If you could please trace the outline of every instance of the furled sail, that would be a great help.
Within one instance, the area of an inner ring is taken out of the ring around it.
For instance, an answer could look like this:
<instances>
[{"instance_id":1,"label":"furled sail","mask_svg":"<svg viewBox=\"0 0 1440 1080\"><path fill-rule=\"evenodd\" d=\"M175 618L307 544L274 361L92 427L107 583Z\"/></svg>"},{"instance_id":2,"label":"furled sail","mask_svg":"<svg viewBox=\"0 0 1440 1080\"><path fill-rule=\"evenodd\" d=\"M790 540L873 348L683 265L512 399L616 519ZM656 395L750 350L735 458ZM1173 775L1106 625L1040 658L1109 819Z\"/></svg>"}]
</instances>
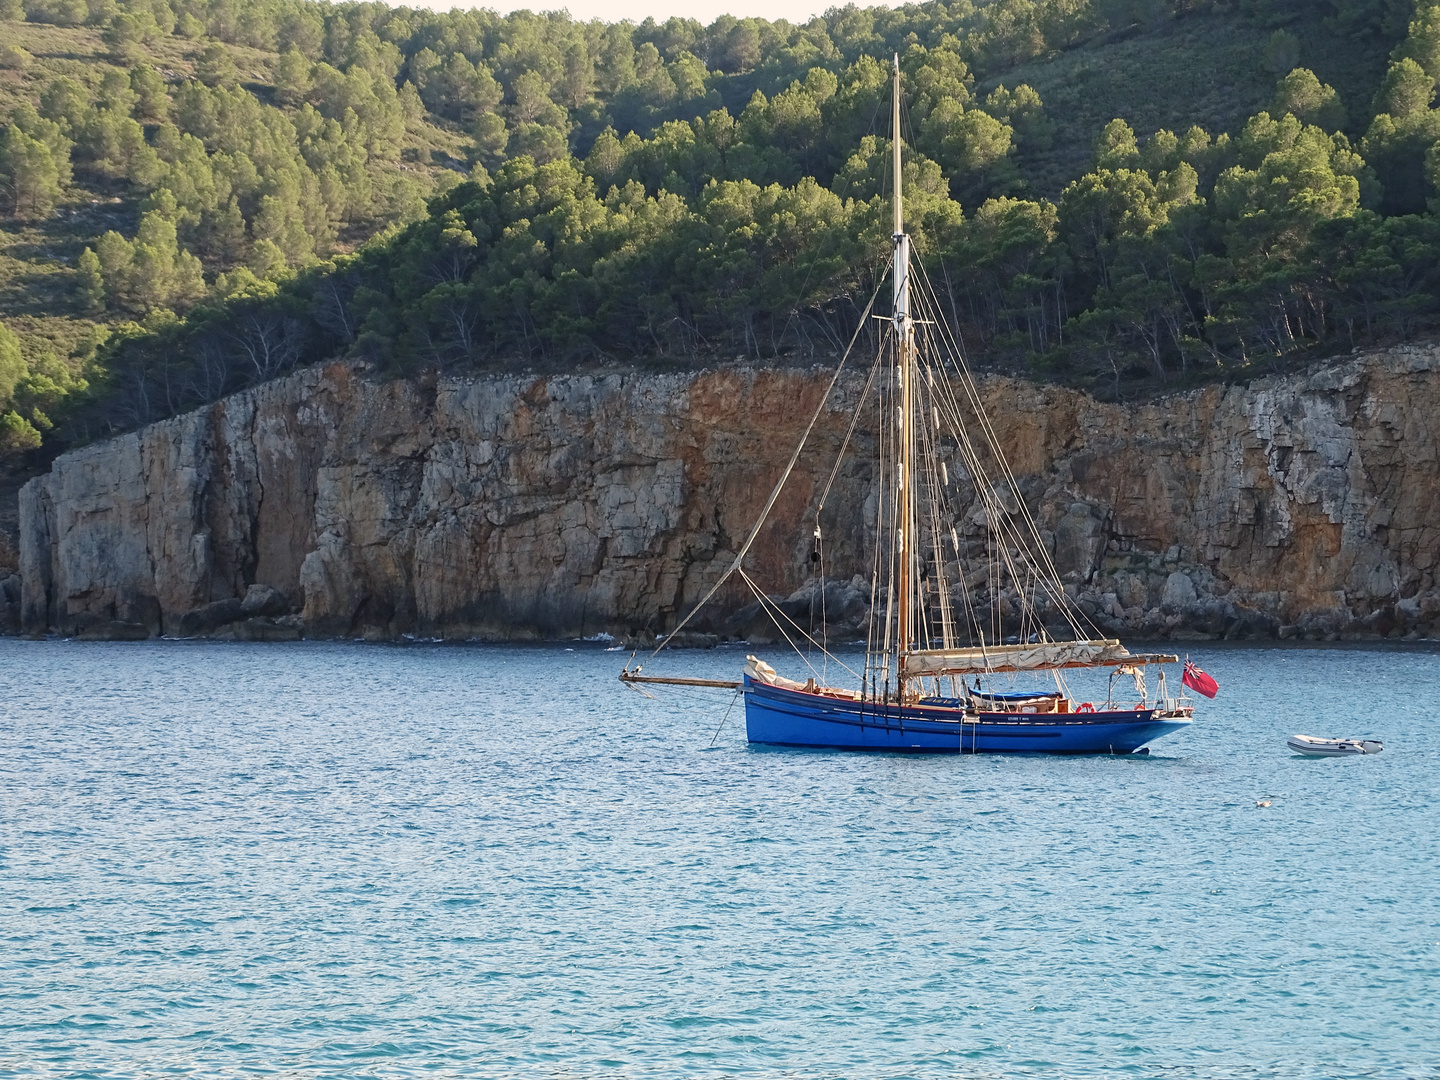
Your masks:
<instances>
[{"instance_id":1,"label":"furled sail","mask_svg":"<svg viewBox=\"0 0 1440 1080\"><path fill-rule=\"evenodd\" d=\"M1092 640L915 651L905 654L905 676L926 677L1053 669L1107 664L1131 658L1129 652L1115 639Z\"/></svg>"},{"instance_id":2,"label":"furled sail","mask_svg":"<svg viewBox=\"0 0 1440 1080\"><path fill-rule=\"evenodd\" d=\"M752 655L747 655L747 662L745 666L745 673L753 680L770 685L788 689L804 689L804 684L779 676L774 667Z\"/></svg>"}]
</instances>

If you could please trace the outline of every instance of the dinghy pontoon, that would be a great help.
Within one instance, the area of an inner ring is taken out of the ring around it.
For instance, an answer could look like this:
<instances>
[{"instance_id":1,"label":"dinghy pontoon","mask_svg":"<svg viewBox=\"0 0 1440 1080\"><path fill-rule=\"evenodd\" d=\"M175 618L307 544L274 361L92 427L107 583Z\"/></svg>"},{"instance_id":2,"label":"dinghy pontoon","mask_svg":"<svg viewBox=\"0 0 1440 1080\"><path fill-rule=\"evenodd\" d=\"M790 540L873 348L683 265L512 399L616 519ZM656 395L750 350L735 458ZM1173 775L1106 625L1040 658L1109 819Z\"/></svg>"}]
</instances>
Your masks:
<instances>
[{"instance_id":1,"label":"dinghy pontoon","mask_svg":"<svg viewBox=\"0 0 1440 1080\"><path fill-rule=\"evenodd\" d=\"M1346 756L1380 753L1383 749L1383 743L1377 740L1349 739L1328 739L1298 734L1288 737L1287 746L1296 753L1307 756Z\"/></svg>"}]
</instances>

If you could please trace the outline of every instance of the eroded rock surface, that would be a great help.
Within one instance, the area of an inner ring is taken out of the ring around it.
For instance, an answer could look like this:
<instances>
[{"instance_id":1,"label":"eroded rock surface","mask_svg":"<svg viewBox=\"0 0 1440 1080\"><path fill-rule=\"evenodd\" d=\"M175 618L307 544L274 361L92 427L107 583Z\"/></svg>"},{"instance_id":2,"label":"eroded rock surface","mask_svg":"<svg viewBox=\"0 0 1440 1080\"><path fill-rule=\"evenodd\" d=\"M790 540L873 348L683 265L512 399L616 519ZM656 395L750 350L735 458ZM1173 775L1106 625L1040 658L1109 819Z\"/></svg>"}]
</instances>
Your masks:
<instances>
[{"instance_id":1,"label":"eroded rock surface","mask_svg":"<svg viewBox=\"0 0 1440 1080\"><path fill-rule=\"evenodd\" d=\"M325 636L518 639L653 633L674 624L731 563L829 382L829 371L734 369L379 383L354 366L335 363L236 395L209 408L64 455L21 492L20 574L0 577L0 626L102 637L200 634L262 639ZM1068 589L1100 631L1152 637L1412 635L1440 633L1435 561L1440 541L1440 352L1407 346L1244 387L1213 387L1138 406L1102 404L1074 391L993 377L980 387L998 434ZM847 458L824 500L824 591L817 588L812 552L815 513L862 388L860 377L842 380L746 565L756 589L779 598L788 618L849 634L865 620L877 498L868 454ZM748 583L733 579L694 627L698 634L764 637L767 622ZM956 518L966 580L982 589L987 515L976 507ZM863 422L853 436L863 452L875 436Z\"/></svg>"}]
</instances>

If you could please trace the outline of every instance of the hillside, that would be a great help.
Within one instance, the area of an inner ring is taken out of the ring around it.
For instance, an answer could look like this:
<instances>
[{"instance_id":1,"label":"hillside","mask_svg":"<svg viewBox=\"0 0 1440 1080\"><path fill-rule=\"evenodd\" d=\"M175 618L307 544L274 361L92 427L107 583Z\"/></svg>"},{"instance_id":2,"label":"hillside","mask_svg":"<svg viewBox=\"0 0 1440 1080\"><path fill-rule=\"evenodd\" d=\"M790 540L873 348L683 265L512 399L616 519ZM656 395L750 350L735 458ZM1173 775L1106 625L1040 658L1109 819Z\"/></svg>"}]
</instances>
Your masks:
<instances>
[{"instance_id":1,"label":"hillside","mask_svg":"<svg viewBox=\"0 0 1440 1080\"><path fill-rule=\"evenodd\" d=\"M1201 2L1197 0L958 0L890 9L837 8L803 26L760 19L577 24L563 14L448 12L279 0L233 6L226 0L0 0L0 184L0 459L21 472L74 443L173 413L326 356L353 355L396 373L479 364L702 363L742 356L772 360L833 353L847 340L885 261L887 56L900 52L907 93L907 220L950 305L945 315L980 362L1121 395L1143 386L1238 376L1357 342L1414 335L1434 323L1437 238L1429 213L1440 15L1396 0Z\"/></svg>"},{"instance_id":2,"label":"hillside","mask_svg":"<svg viewBox=\"0 0 1440 1080\"><path fill-rule=\"evenodd\" d=\"M1198 13L1143 29L1137 26L1093 38L1064 51L1046 54L981 83L986 92L1002 82L1028 84L1038 92L1050 117L1059 118L1051 150L1025 156L1021 167L1037 193L1056 199L1065 185L1088 170L1099 134L1113 118L1124 119L1135 132L1182 131L1195 124L1212 133L1238 133L1250 116L1268 107L1275 95L1277 79L1297 66L1313 71L1323 84L1333 86L1352 114L1347 133L1359 139L1370 116L1367 107L1384 75L1392 38L1382 33L1351 35L1339 33L1327 5L1315 4L1289 14L1272 27L1271 20L1239 19L1233 14Z\"/></svg>"}]
</instances>

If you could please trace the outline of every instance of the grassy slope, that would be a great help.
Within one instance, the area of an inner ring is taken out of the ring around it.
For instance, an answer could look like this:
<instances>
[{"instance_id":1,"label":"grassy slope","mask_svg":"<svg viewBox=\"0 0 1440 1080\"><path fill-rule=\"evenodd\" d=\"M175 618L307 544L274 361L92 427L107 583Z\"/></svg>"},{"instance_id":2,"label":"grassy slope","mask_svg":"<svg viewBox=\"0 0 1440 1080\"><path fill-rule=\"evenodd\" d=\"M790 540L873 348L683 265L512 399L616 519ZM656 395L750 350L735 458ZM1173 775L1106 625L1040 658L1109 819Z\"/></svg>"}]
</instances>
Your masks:
<instances>
[{"instance_id":1,"label":"grassy slope","mask_svg":"<svg viewBox=\"0 0 1440 1080\"><path fill-rule=\"evenodd\" d=\"M1273 98L1278 75L1267 69L1263 55L1269 34L1230 16L1205 15L1165 23L1155 30L1093 41L1057 55L1040 58L979 86L982 94L1000 83L1011 87L1026 82L1040 92L1048 116L1057 123L1053 148L1021 159L1021 167L1036 194L1055 198L1067 183L1088 169L1096 139L1104 125L1116 117L1124 118L1143 139L1163 127L1179 133L1196 123L1213 134L1237 131ZM1311 67L1320 79L1336 87L1355 124L1363 128L1371 97L1385 71L1389 44L1376 40L1342 39L1327 29L1317 16L1287 27L1300 41L1299 66Z\"/></svg>"},{"instance_id":2,"label":"grassy slope","mask_svg":"<svg viewBox=\"0 0 1440 1080\"><path fill-rule=\"evenodd\" d=\"M73 188L49 221L39 222L0 222L0 316L19 335L26 350L50 348L63 357L89 337L95 322L86 316L78 296L75 263L82 250L109 229L133 236L139 217L139 197L124 184L77 171ZM27 71L0 70L0 116L24 99L36 105L45 78L64 74L95 87L114 66L97 29L28 23L5 23L7 40L28 50L36 59ZM165 36L143 47L144 58L171 83L193 76L199 53L210 43ZM463 159L467 137L441 120L409 128L405 149L429 152L437 162L446 158ZM272 101L271 66L277 55L241 46L229 46L244 85L264 101ZM340 236L342 246L357 246L367 235L354 232Z\"/></svg>"}]
</instances>

